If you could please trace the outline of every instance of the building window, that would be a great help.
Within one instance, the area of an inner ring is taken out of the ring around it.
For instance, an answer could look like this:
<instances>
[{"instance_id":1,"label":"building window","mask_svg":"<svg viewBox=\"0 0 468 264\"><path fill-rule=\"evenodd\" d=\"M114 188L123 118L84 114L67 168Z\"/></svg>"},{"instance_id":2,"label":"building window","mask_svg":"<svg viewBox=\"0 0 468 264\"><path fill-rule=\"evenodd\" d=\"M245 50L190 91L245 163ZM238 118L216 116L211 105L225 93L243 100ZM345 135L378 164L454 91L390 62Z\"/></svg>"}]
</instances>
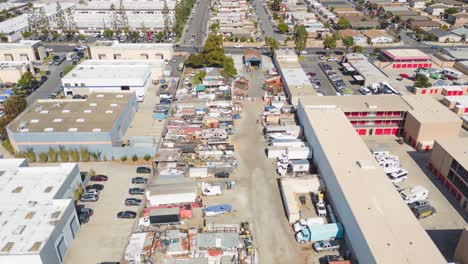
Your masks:
<instances>
[{"instance_id":1,"label":"building window","mask_svg":"<svg viewBox=\"0 0 468 264\"><path fill-rule=\"evenodd\" d=\"M465 196L463 197L468 197L468 187L466 183L462 181L459 177L455 177L454 182L453 180L453 185Z\"/></svg>"}]
</instances>

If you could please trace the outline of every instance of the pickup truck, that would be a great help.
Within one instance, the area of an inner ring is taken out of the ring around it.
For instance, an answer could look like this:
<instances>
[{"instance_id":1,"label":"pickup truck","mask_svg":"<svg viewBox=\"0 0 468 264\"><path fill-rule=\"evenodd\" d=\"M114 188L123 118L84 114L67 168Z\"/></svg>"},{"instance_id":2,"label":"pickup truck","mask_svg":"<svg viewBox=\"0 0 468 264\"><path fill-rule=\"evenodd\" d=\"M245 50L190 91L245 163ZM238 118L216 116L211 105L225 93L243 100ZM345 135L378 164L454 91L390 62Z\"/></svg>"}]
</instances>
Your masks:
<instances>
[{"instance_id":1,"label":"pickup truck","mask_svg":"<svg viewBox=\"0 0 468 264\"><path fill-rule=\"evenodd\" d=\"M323 241L317 242L313 244L313 247L316 252L331 251L337 250L340 248L340 244L338 241L332 240L325 240Z\"/></svg>"}]
</instances>

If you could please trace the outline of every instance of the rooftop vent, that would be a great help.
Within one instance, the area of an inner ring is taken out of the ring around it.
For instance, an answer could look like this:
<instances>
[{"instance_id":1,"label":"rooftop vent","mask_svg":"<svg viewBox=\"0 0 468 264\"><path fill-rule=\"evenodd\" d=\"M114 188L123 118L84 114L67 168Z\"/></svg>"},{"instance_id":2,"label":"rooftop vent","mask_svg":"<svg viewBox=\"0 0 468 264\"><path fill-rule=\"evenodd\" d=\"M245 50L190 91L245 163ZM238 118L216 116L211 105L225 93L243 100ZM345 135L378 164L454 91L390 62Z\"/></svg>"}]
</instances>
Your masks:
<instances>
[{"instance_id":1,"label":"rooftop vent","mask_svg":"<svg viewBox=\"0 0 468 264\"><path fill-rule=\"evenodd\" d=\"M69 127L68 132L76 132L79 130L76 128L70 128Z\"/></svg>"},{"instance_id":2,"label":"rooftop vent","mask_svg":"<svg viewBox=\"0 0 468 264\"><path fill-rule=\"evenodd\" d=\"M89 109L86 109L82 112L86 113L90 113L93 111Z\"/></svg>"},{"instance_id":3,"label":"rooftop vent","mask_svg":"<svg viewBox=\"0 0 468 264\"><path fill-rule=\"evenodd\" d=\"M12 189L12 193L20 193L22 191L23 187L19 186L20 187L16 187L13 191Z\"/></svg>"},{"instance_id":4,"label":"rooftop vent","mask_svg":"<svg viewBox=\"0 0 468 264\"><path fill-rule=\"evenodd\" d=\"M19 225L13 232L13 234L19 235L23 233L23 232L26 227L26 225Z\"/></svg>"},{"instance_id":5,"label":"rooftop vent","mask_svg":"<svg viewBox=\"0 0 468 264\"><path fill-rule=\"evenodd\" d=\"M44 128L43 132L44 131L45 132L50 132L54 131L54 128L48 127L49 128Z\"/></svg>"},{"instance_id":6,"label":"rooftop vent","mask_svg":"<svg viewBox=\"0 0 468 264\"><path fill-rule=\"evenodd\" d=\"M52 121L55 123L59 123L63 121L62 119L58 118L57 118Z\"/></svg>"},{"instance_id":7,"label":"rooftop vent","mask_svg":"<svg viewBox=\"0 0 468 264\"><path fill-rule=\"evenodd\" d=\"M95 97L99 98L103 98L105 96L103 94L99 94Z\"/></svg>"},{"instance_id":8,"label":"rooftop vent","mask_svg":"<svg viewBox=\"0 0 468 264\"><path fill-rule=\"evenodd\" d=\"M28 201L28 206L33 207L37 204L37 201Z\"/></svg>"},{"instance_id":9,"label":"rooftop vent","mask_svg":"<svg viewBox=\"0 0 468 264\"><path fill-rule=\"evenodd\" d=\"M64 113L70 113L70 110L66 109L65 109L60 112Z\"/></svg>"},{"instance_id":10,"label":"rooftop vent","mask_svg":"<svg viewBox=\"0 0 468 264\"><path fill-rule=\"evenodd\" d=\"M107 114L111 114L114 112L111 110L106 110L105 113Z\"/></svg>"},{"instance_id":11,"label":"rooftop vent","mask_svg":"<svg viewBox=\"0 0 468 264\"><path fill-rule=\"evenodd\" d=\"M122 94L118 94L117 96L116 94L116 98L123 98L123 95Z\"/></svg>"},{"instance_id":12,"label":"rooftop vent","mask_svg":"<svg viewBox=\"0 0 468 264\"><path fill-rule=\"evenodd\" d=\"M41 109L40 114L47 114L50 112L47 110L42 110Z\"/></svg>"},{"instance_id":13,"label":"rooftop vent","mask_svg":"<svg viewBox=\"0 0 468 264\"><path fill-rule=\"evenodd\" d=\"M78 118L80 119L76 119L76 122L81 123L82 123L86 120L82 118Z\"/></svg>"},{"instance_id":14,"label":"rooftop vent","mask_svg":"<svg viewBox=\"0 0 468 264\"><path fill-rule=\"evenodd\" d=\"M112 107L117 107L119 105L117 104L113 103L109 105Z\"/></svg>"},{"instance_id":15,"label":"rooftop vent","mask_svg":"<svg viewBox=\"0 0 468 264\"><path fill-rule=\"evenodd\" d=\"M95 103L90 103L89 106L90 106L94 107L98 105Z\"/></svg>"},{"instance_id":16,"label":"rooftop vent","mask_svg":"<svg viewBox=\"0 0 468 264\"><path fill-rule=\"evenodd\" d=\"M42 242L35 242L31 248L29 250L30 252L37 251L39 250L42 244Z\"/></svg>"},{"instance_id":17,"label":"rooftop vent","mask_svg":"<svg viewBox=\"0 0 468 264\"><path fill-rule=\"evenodd\" d=\"M99 128L93 128L92 131L95 132L100 132L103 131Z\"/></svg>"},{"instance_id":18,"label":"rooftop vent","mask_svg":"<svg viewBox=\"0 0 468 264\"><path fill-rule=\"evenodd\" d=\"M32 123L37 123L40 121L37 119L33 119L29 122Z\"/></svg>"},{"instance_id":19,"label":"rooftop vent","mask_svg":"<svg viewBox=\"0 0 468 264\"><path fill-rule=\"evenodd\" d=\"M8 253L10 251L14 244L14 242L7 242L4 246L1 251L5 253Z\"/></svg>"},{"instance_id":20,"label":"rooftop vent","mask_svg":"<svg viewBox=\"0 0 468 264\"><path fill-rule=\"evenodd\" d=\"M50 193L52 191L53 187L54 186L49 186L43 191L46 193Z\"/></svg>"},{"instance_id":21,"label":"rooftop vent","mask_svg":"<svg viewBox=\"0 0 468 264\"><path fill-rule=\"evenodd\" d=\"M25 219L32 219L34 217L35 213L36 212L28 212L25 217Z\"/></svg>"}]
</instances>

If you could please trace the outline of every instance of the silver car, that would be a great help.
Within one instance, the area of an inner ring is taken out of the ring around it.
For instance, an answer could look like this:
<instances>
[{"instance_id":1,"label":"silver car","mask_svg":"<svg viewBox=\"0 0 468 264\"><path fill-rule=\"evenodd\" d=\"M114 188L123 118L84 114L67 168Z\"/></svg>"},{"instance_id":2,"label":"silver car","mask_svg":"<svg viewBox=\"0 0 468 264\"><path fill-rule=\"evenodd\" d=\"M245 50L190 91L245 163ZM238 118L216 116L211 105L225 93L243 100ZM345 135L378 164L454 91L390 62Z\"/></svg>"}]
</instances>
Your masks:
<instances>
[{"instance_id":1,"label":"silver car","mask_svg":"<svg viewBox=\"0 0 468 264\"><path fill-rule=\"evenodd\" d=\"M95 202L99 200L99 195L93 194L83 194L80 199L81 202Z\"/></svg>"}]
</instances>

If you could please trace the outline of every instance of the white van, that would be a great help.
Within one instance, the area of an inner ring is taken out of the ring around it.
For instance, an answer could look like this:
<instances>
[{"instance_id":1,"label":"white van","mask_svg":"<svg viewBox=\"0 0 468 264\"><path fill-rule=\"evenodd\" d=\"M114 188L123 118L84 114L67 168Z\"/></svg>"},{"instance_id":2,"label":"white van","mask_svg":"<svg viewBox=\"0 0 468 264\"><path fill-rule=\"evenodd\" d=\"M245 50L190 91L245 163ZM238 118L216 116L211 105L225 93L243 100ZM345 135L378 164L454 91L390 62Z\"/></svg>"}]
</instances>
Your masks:
<instances>
[{"instance_id":1,"label":"white van","mask_svg":"<svg viewBox=\"0 0 468 264\"><path fill-rule=\"evenodd\" d=\"M422 186L416 186L414 187L402 190L400 193L401 196L405 201L407 204L415 202L419 200L426 200L428 196L428 190Z\"/></svg>"},{"instance_id":2,"label":"white van","mask_svg":"<svg viewBox=\"0 0 468 264\"><path fill-rule=\"evenodd\" d=\"M444 68L442 73L446 76L449 77L454 78L452 79L457 79L461 78L462 74L462 73L451 69L445 68Z\"/></svg>"},{"instance_id":3,"label":"white van","mask_svg":"<svg viewBox=\"0 0 468 264\"><path fill-rule=\"evenodd\" d=\"M398 170L393 172L388 175L389 178L394 184L399 183L407 179L408 175L408 171L404 169L400 169Z\"/></svg>"},{"instance_id":4,"label":"white van","mask_svg":"<svg viewBox=\"0 0 468 264\"><path fill-rule=\"evenodd\" d=\"M177 69L180 71L182 71L184 66L184 63L181 63L179 64Z\"/></svg>"},{"instance_id":5,"label":"white van","mask_svg":"<svg viewBox=\"0 0 468 264\"><path fill-rule=\"evenodd\" d=\"M324 218L320 217L312 217L314 218L301 219L294 224L293 227L294 231L297 232L301 231L301 230L310 225L317 224L315 225L320 225L325 224Z\"/></svg>"}]
</instances>

